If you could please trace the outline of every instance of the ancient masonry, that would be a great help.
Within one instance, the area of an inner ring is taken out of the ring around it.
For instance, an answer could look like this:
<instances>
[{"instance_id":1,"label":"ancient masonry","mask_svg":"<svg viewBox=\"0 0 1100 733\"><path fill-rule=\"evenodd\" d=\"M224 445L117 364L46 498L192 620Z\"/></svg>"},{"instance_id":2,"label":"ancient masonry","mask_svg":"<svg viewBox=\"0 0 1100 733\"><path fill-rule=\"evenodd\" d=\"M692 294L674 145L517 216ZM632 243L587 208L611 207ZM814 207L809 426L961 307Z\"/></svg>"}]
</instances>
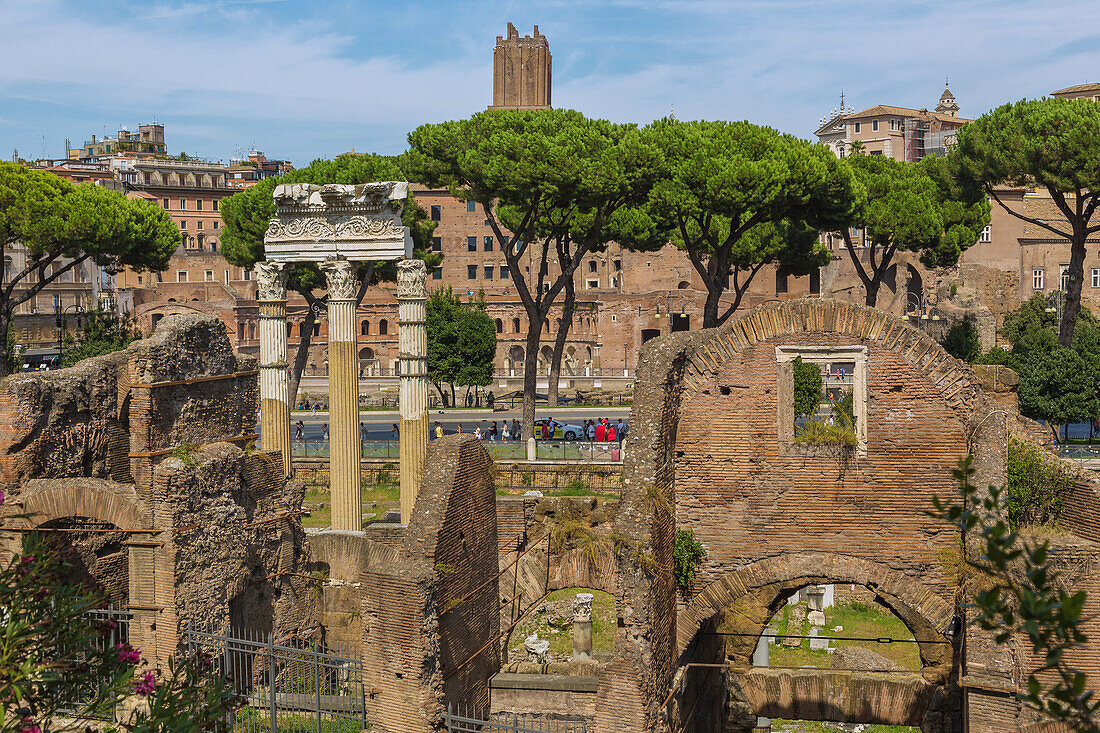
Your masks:
<instances>
[{"instance_id":1,"label":"ancient masonry","mask_svg":"<svg viewBox=\"0 0 1100 733\"><path fill-rule=\"evenodd\" d=\"M278 209L264 236L267 267L259 270L266 328L261 329L261 347L267 380L272 382L260 405L266 448L282 450L287 474L291 475L289 405L283 377L273 374L286 362L286 279L283 269L288 263L317 262L326 276L327 294L330 417L331 421L330 459L333 529L357 532L362 526L359 423L359 391L356 318L355 311L360 282L357 271L360 263L410 258L412 243L409 231L401 223L401 210L407 194L407 183L381 182L353 185L282 184L272 192ZM402 519L408 522L415 501L427 440L426 334L425 329L426 274L424 264L405 259L399 267L399 308L403 374L401 381L402 411Z\"/></svg>"},{"instance_id":2,"label":"ancient masonry","mask_svg":"<svg viewBox=\"0 0 1100 733\"><path fill-rule=\"evenodd\" d=\"M948 558L958 555L959 537L925 514L934 495L951 496L956 489L951 472L962 455L973 453L976 485L1004 484L1007 436L1023 422L998 383L949 356L934 340L900 320L878 310L817 298L761 307L718 329L654 340L643 349L631 421L632 450L624 467L622 501L614 523L618 542L617 604L620 628L613 661L600 673L596 731L751 731L758 716L922 726L923 731L948 731L961 724L971 731L1023 730L1029 722L1013 696L1024 673L1036 665L1019 642L1000 647L976 627L968 627ZM764 627L794 590L828 582L867 586L906 623L918 643L921 671L888 673L752 667L753 650ZM790 366L793 355L809 360L841 360L856 365L855 413L860 424L858 446L816 445L793 441ZM1074 586L1088 589L1092 608L1100 611L1097 485L1081 483L1063 524L1079 536L1062 541L1056 555L1072 572ZM676 529L690 529L708 552L693 588L681 595L672 581L672 553ZM1090 674L1100 667L1100 649L1093 643L1076 660Z\"/></svg>"},{"instance_id":3,"label":"ancient masonry","mask_svg":"<svg viewBox=\"0 0 1100 733\"><path fill-rule=\"evenodd\" d=\"M77 552L71 580L87 582L110 601L133 612L129 639L153 661L161 663L178 651L182 633L189 623L224 634L232 627L273 634L278 639L320 637L308 583L303 581L308 559L305 536L295 510L301 505L301 485L288 482L278 454L252 452L257 380L255 360L232 353L222 322L211 316L174 316L163 319L154 335L117 353L86 360L69 369L12 376L0 381L0 422L8 427L0 434L0 483L10 498L0 519L0 556L19 551L24 530L46 528Z\"/></svg>"}]
</instances>

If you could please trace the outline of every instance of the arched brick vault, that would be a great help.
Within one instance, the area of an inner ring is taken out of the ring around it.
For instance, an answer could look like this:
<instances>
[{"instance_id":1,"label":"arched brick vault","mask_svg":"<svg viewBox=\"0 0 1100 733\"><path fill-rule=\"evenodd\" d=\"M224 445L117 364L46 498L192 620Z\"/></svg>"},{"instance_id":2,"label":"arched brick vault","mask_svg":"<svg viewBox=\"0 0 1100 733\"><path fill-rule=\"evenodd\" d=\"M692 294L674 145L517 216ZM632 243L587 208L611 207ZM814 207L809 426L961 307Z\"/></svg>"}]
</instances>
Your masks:
<instances>
[{"instance_id":1,"label":"arched brick vault","mask_svg":"<svg viewBox=\"0 0 1100 733\"><path fill-rule=\"evenodd\" d=\"M30 515L29 520L32 526L40 526L55 520L71 517L80 517L109 523L123 530L145 529L151 527L148 513L142 508L133 485L119 484L105 480L82 478L65 479L39 479L28 481L20 497L23 513Z\"/></svg>"},{"instance_id":2,"label":"arched brick vault","mask_svg":"<svg viewBox=\"0 0 1100 733\"><path fill-rule=\"evenodd\" d=\"M620 538L617 605L621 628L609 673L601 680L599 709L622 711L613 720L596 717L598 733L629 727L638 730L662 730L660 701L667 698L682 651L695 633L693 626L678 633L676 616L683 611L685 623L702 623L720 594L732 595L741 570L772 556L783 558L799 552L828 552L851 559L861 554L856 548L799 546L746 549L701 569L701 580L713 588L710 599L699 599L694 609L678 609L671 571L675 531L684 511L682 453L696 451L698 464L720 472L720 460L694 442L705 432L692 430L691 412L697 399L711 400L720 412L722 399L737 399L723 375L749 355L763 365L772 346L835 343L869 348L871 375L884 358L906 374L925 409L940 415L951 434L938 441L937 489L949 490L954 457L977 447L975 482L980 485L1004 483L1005 414L983 392L978 377L963 363L948 355L933 339L901 319L868 307L822 299L803 299L762 306L718 329L654 339L642 347L631 420L631 449L627 454L616 533ZM860 572L830 572L805 568L740 596L767 606L780 591L822 580L867 584L898 575L897 588L878 590L915 632L923 628L934 639L951 622L951 592L946 588L901 587L901 576L919 577L922 570L903 558L880 569L867 564ZM934 568L936 548L949 543L949 530L934 528L929 531L942 533L933 545L913 549L924 569ZM775 441L776 417L771 415L771 427L730 439ZM687 508L718 531L722 524L709 517L706 503ZM873 537L863 536L863 560L875 562ZM858 458L856 475L867 476L875 461ZM880 536L903 545L885 529L892 518L880 515ZM724 428L720 413L703 422L705 427ZM764 381L776 379L774 354L770 373L758 372ZM930 645L925 645L926 663L937 661ZM867 451L873 459L876 449L873 434ZM905 450L904 440L895 440L892 450ZM891 400L903 398L904 394L879 395ZM904 516L924 515L906 508ZM749 389L767 387L749 381ZM792 463L789 459L785 469L790 477ZM758 531L771 530L765 522Z\"/></svg>"},{"instance_id":3,"label":"arched brick vault","mask_svg":"<svg viewBox=\"0 0 1100 733\"><path fill-rule=\"evenodd\" d=\"M749 665L759 634L793 591L808 585L838 583L863 585L877 593L906 624L917 639L923 662L930 666L949 666L951 657L950 639L945 635L954 618L954 608L937 594L921 584L920 580L898 572L883 564L860 558L832 553L792 553L787 555L768 558L728 573L696 594L677 618L679 649L682 663L697 632L707 629L709 622L719 613L730 610L734 629L752 636L729 638L727 648L733 659Z\"/></svg>"}]
</instances>

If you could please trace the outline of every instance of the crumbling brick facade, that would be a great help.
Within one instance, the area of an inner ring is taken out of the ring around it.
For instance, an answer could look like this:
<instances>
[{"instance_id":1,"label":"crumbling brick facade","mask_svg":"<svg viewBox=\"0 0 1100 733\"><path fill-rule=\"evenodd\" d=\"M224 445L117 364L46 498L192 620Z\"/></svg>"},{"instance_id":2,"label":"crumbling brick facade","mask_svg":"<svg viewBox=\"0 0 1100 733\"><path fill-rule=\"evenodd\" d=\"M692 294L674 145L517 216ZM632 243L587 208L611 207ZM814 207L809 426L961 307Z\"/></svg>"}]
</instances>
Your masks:
<instances>
[{"instance_id":1,"label":"crumbling brick facade","mask_svg":"<svg viewBox=\"0 0 1100 733\"><path fill-rule=\"evenodd\" d=\"M256 382L253 359L233 353L222 323L211 316L177 316L164 319L153 336L116 353L84 361L69 369L12 376L0 381L0 423L15 427L0 434L0 480L8 497L0 548L9 553L18 551L22 529L43 526L73 530L56 534L75 547L92 585L133 612L129 639L160 663L180 649L182 634L189 624L222 633L234 627L275 634L280 639L317 633L308 584L302 581L308 558L304 533L294 510L301 505L301 485L287 481L275 456L250 451L255 421ZM95 537L88 529L118 529ZM11 515L30 514L29 522Z\"/></svg>"},{"instance_id":2,"label":"crumbling brick facade","mask_svg":"<svg viewBox=\"0 0 1100 733\"><path fill-rule=\"evenodd\" d=\"M977 484L1003 484L1008 425L1016 412L983 391L981 379L920 331L884 312L834 301L811 300L764 306L719 329L654 341L643 350L632 418L632 448L623 471L623 494L616 522L619 545L618 609L620 630L614 659L601 680L596 730L736 730L754 719L735 710L752 692L750 678L737 679L739 667L747 672L756 637L790 592L809 583L838 582L868 586L906 622L920 643L924 681L907 693L928 704L930 688L967 680L971 670L956 657L957 638L950 635L957 612L952 575L945 567L960 541L950 529L925 516L933 495L952 495L955 485L951 472L962 455L974 453ZM782 443L782 361L776 348L862 348L867 353L866 441L856 450ZM672 541L676 528L690 528L709 553L693 589L682 597L671 582ZM998 649L974 646L966 665L984 666L983 675L1011 683L1015 670L997 660ZM1012 698L978 685L964 689L971 707L1017 714ZM881 722L921 724L920 709L899 700L890 708L907 718ZM831 719L866 719L839 697L830 704ZM879 681L845 678L854 698L883 688ZM749 636L721 643L707 633L719 623ZM958 710L940 692L931 705L943 724L944 710ZM726 680L690 664L727 663ZM810 691L814 685L776 680L770 683ZM696 702L718 714L695 716Z\"/></svg>"}]
</instances>

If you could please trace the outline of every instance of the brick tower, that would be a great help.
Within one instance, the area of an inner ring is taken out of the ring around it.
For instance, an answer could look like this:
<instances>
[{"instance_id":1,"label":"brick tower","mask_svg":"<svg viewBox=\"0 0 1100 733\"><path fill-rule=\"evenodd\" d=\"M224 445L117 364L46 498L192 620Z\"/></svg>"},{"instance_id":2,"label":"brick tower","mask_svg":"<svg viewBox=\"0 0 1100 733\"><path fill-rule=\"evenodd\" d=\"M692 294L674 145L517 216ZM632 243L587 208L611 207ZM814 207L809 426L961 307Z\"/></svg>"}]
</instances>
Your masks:
<instances>
[{"instance_id":1,"label":"brick tower","mask_svg":"<svg viewBox=\"0 0 1100 733\"><path fill-rule=\"evenodd\" d=\"M494 52L494 64L493 103L490 109L514 108L529 109L544 109L551 107L551 55L546 37L539 32L538 26L534 26L534 35L520 37L513 23L508 23L508 37L498 36Z\"/></svg>"}]
</instances>

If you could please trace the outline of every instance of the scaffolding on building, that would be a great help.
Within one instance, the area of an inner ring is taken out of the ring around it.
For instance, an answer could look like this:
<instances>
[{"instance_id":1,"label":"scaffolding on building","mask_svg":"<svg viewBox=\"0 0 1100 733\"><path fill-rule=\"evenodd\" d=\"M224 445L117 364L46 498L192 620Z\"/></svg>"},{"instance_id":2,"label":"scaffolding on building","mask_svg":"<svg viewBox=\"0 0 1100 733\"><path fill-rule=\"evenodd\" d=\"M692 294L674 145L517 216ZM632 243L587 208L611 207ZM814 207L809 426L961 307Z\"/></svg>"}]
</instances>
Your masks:
<instances>
[{"instance_id":1,"label":"scaffolding on building","mask_svg":"<svg viewBox=\"0 0 1100 733\"><path fill-rule=\"evenodd\" d=\"M918 162L926 155L926 137L930 132L930 122L929 118L911 117L905 120L904 138L905 152L905 161L910 162Z\"/></svg>"}]
</instances>

